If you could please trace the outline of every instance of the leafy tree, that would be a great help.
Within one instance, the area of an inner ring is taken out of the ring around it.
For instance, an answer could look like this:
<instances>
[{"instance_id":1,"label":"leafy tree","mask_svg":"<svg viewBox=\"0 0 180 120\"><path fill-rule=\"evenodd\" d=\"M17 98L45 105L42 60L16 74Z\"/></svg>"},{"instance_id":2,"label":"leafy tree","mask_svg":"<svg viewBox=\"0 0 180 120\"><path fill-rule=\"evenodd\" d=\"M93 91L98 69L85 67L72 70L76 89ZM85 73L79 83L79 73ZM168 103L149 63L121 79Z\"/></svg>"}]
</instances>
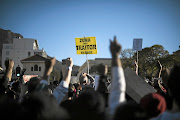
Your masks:
<instances>
[{"instance_id":1,"label":"leafy tree","mask_svg":"<svg viewBox=\"0 0 180 120\"><path fill-rule=\"evenodd\" d=\"M155 75L157 69L156 64L157 66L157 61L160 60L167 58L167 57L169 54L170 53L166 50L163 49L165 48L161 45L154 45L151 47L147 47L143 49L141 50L143 51L139 51L139 74L144 77L148 75L153 76ZM134 58L136 56L136 52L135 54Z\"/></svg>"},{"instance_id":2,"label":"leafy tree","mask_svg":"<svg viewBox=\"0 0 180 120\"><path fill-rule=\"evenodd\" d=\"M135 52L134 50L130 49L126 49L122 50L120 55L121 59L130 58L130 60L133 56Z\"/></svg>"},{"instance_id":3,"label":"leafy tree","mask_svg":"<svg viewBox=\"0 0 180 120\"><path fill-rule=\"evenodd\" d=\"M125 49L121 51L120 57L122 60L122 66L123 68L130 67L132 69L134 69L134 66L135 58L133 57L135 53L135 51L131 49Z\"/></svg>"}]
</instances>

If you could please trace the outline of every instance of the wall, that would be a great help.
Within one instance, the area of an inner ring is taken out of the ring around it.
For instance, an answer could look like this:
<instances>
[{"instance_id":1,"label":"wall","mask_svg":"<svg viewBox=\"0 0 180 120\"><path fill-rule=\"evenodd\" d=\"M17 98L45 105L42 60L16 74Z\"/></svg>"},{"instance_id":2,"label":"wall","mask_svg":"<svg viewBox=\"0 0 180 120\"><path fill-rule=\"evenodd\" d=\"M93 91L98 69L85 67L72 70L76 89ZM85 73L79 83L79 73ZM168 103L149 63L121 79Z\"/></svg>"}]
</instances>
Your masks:
<instances>
[{"instance_id":1,"label":"wall","mask_svg":"<svg viewBox=\"0 0 180 120\"><path fill-rule=\"evenodd\" d=\"M25 75L37 75L41 77L43 76L45 69L45 62L41 61L42 62L38 61L33 61L35 62L23 62L23 68L27 69L26 70ZM40 66L41 67L41 71L37 70L39 71L34 71L34 65L38 65L38 70ZM31 67L33 67L33 71L31 71Z\"/></svg>"},{"instance_id":2,"label":"wall","mask_svg":"<svg viewBox=\"0 0 180 120\"><path fill-rule=\"evenodd\" d=\"M97 58L94 60L89 60L89 68L90 70L92 66L95 65L101 64L108 65L108 67L111 67L111 61L113 61L109 58ZM87 73L87 62L85 62L79 69L78 76L77 74L79 80L79 76L82 75L80 74L84 72ZM95 74L89 73L94 76L97 74Z\"/></svg>"},{"instance_id":3,"label":"wall","mask_svg":"<svg viewBox=\"0 0 180 120\"><path fill-rule=\"evenodd\" d=\"M7 57L14 60L14 67L15 69L18 65L22 68L20 69L23 69L23 66L21 62L19 62L23 59L30 57L29 55L28 57L28 52L30 52L32 57L34 54L34 52L42 52L43 57L46 57L47 56L44 50L41 50L37 49L38 47L37 45L35 49L34 50L35 41L38 41L34 39L20 38L22 39L14 38L13 39L13 44L3 44L2 55L2 68L5 69L4 61L5 61ZM7 45L12 46L12 49L6 49L6 46L9 46ZM10 54L8 55L6 55L7 50L8 51L10 51Z\"/></svg>"}]
</instances>

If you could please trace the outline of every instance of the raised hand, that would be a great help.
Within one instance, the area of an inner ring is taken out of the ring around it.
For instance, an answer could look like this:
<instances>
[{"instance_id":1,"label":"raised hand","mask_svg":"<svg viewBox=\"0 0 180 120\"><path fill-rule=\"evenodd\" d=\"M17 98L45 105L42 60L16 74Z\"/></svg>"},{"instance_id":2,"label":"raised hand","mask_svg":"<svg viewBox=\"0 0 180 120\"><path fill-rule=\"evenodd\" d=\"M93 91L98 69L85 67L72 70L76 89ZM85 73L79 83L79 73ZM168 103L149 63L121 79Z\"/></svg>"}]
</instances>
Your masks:
<instances>
[{"instance_id":1,"label":"raised hand","mask_svg":"<svg viewBox=\"0 0 180 120\"><path fill-rule=\"evenodd\" d=\"M8 60L6 60L5 63L6 69L12 69L14 66L14 61L10 59Z\"/></svg>"},{"instance_id":2,"label":"raised hand","mask_svg":"<svg viewBox=\"0 0 180 120\"><path fill-rule=\"evenodd\" d=\"M121 62L119 58L119 57L121 50L121 46L117 41L116 37L115 35L113 42L111 39L110 42L110 50L112 57L112 66L121 66Z\"/></svg>"},{"instance_id":3,"label":"raised hand","mask_svg":"<svg viewBox=\"0 0 180 120\"><path fill-rule=\"evenodd\" d=\"M160 69L162 69L162 66L159 60L157 62L157 67Z\"/></svg>"},{"instance_id":4,"label":"raised hand","mask_svg":"<svg viewBox=\"0 0 180 120\"><path fill-rule=\"evenodd\" d=\"M162 66L160 62L161 61L157 61L158 73L158 77L156 74L156 77L160 78L162 70Z\"/></svg>"},{"instance_id":5,"label":"raised hand","mask_svg":"<svg viewBox=\"0 0 180 120\"><path fill-rule=\"evenodd\" d=\"M110 42L110 50L112 57L114 56L118 56L120 54L121 50L121 46L117 41L116 37L115 35L113 42L111 39Z\"/></svg>"},{"instance_id":6,"label":"raised hand","mask_svg":"<svg viewBox=\"0 0 180 120\"><path fill-rule=\"evenodd\" d=\"M14 65L14 61L10 59L5 61L6 70L5 77L9 79L10 82L12 77L12 72Z\"/></svg>"},{"instance_id":7,"label":"raised hand","mask_svg":"<svg viewBox=\"0 0 180 120\"><path fill-rule=\"evenodd\" d=\"M73 67L73 62L72 58L67 58L66 60L66 64L63 65L62 68L63 79L66 80L66 78L68 75L69 67ZM73 69L69 70L72 71L72 70Z\"/></svg>"},{"instance_id":8,"label":"raised hand","mask_svg":"<svg viewBox=\"0 0 180 120\"><path fill-rule=\"evenodd\" d=\"M67 58L66 61L66 66L69 67L73 67L73 62L72 58Z\"/></svg>"},{"instance_id":9,"label":"raised hand","mask_svg":"<svg viewBox=\"0 0 180 120\"><path fill-rule=\"evenodd\" d=\"M55 65L56 61L55 57L51 58L53 59L47 60L45 62L45 66L44 79L48 80L47 79L49 75L50 75L53 70L53 66Z\"/></svg>"}]
</instances>

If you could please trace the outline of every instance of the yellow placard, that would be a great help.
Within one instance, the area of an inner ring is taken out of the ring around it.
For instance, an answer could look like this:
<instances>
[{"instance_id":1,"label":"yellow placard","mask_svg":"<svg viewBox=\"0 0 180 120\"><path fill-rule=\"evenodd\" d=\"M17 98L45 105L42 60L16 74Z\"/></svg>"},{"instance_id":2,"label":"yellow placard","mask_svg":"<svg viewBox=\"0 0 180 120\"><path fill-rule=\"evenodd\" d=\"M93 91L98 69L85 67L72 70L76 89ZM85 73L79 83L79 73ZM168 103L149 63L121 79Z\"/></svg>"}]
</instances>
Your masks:
<instances>
[{"instance_id":1,"label":"yellow placard","mask_svg":"<svg viewBox=\"0 0 180 120\"><path fill-rule=\"evenodd\" d=\"M84 37L82 38L75 38L76 44L76 48L77 54L97 54L97 50L96 39L95 37Z\"/></svg>"}]
</instances>

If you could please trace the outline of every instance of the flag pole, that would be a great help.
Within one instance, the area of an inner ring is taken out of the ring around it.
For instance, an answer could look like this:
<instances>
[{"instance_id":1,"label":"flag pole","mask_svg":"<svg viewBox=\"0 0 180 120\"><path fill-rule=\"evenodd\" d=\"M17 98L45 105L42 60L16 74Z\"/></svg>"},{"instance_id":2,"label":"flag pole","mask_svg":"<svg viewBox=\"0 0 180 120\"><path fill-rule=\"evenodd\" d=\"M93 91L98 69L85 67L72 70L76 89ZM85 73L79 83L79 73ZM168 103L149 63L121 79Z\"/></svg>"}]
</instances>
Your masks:
<instances>
[{"instance_id":1,"label":"flag pole","mask_svg":"<svg viewBox=\"0 0 180 120\"><path fill-rule=\"evenodd\" d=\"M89 75L89 63L87 54L86 54L87 66L87 72Z\"/></svg>"},{"instance_id":2,"label":"flag pole","mask_svg":"<svg viewBox=\"0 0 180 120\"><path fill-rule=\"evenodd\" d=\"M138 75L138 49L137 51L137 64L136 68L137 66L137 72L136 70L137 73L136 74Z\"/></svg>"},{"instance_id":3,"label":"flag pole","mask_svg":"<svg viewBox=\"0 0 180 120\"><path fill-rule=\"evenodd\" d=\"M87 53L86 55L87 67L87 72L89 75L89 63ZM84 38L85 40L85 35Z\"/></svg>"}]
</instances>

